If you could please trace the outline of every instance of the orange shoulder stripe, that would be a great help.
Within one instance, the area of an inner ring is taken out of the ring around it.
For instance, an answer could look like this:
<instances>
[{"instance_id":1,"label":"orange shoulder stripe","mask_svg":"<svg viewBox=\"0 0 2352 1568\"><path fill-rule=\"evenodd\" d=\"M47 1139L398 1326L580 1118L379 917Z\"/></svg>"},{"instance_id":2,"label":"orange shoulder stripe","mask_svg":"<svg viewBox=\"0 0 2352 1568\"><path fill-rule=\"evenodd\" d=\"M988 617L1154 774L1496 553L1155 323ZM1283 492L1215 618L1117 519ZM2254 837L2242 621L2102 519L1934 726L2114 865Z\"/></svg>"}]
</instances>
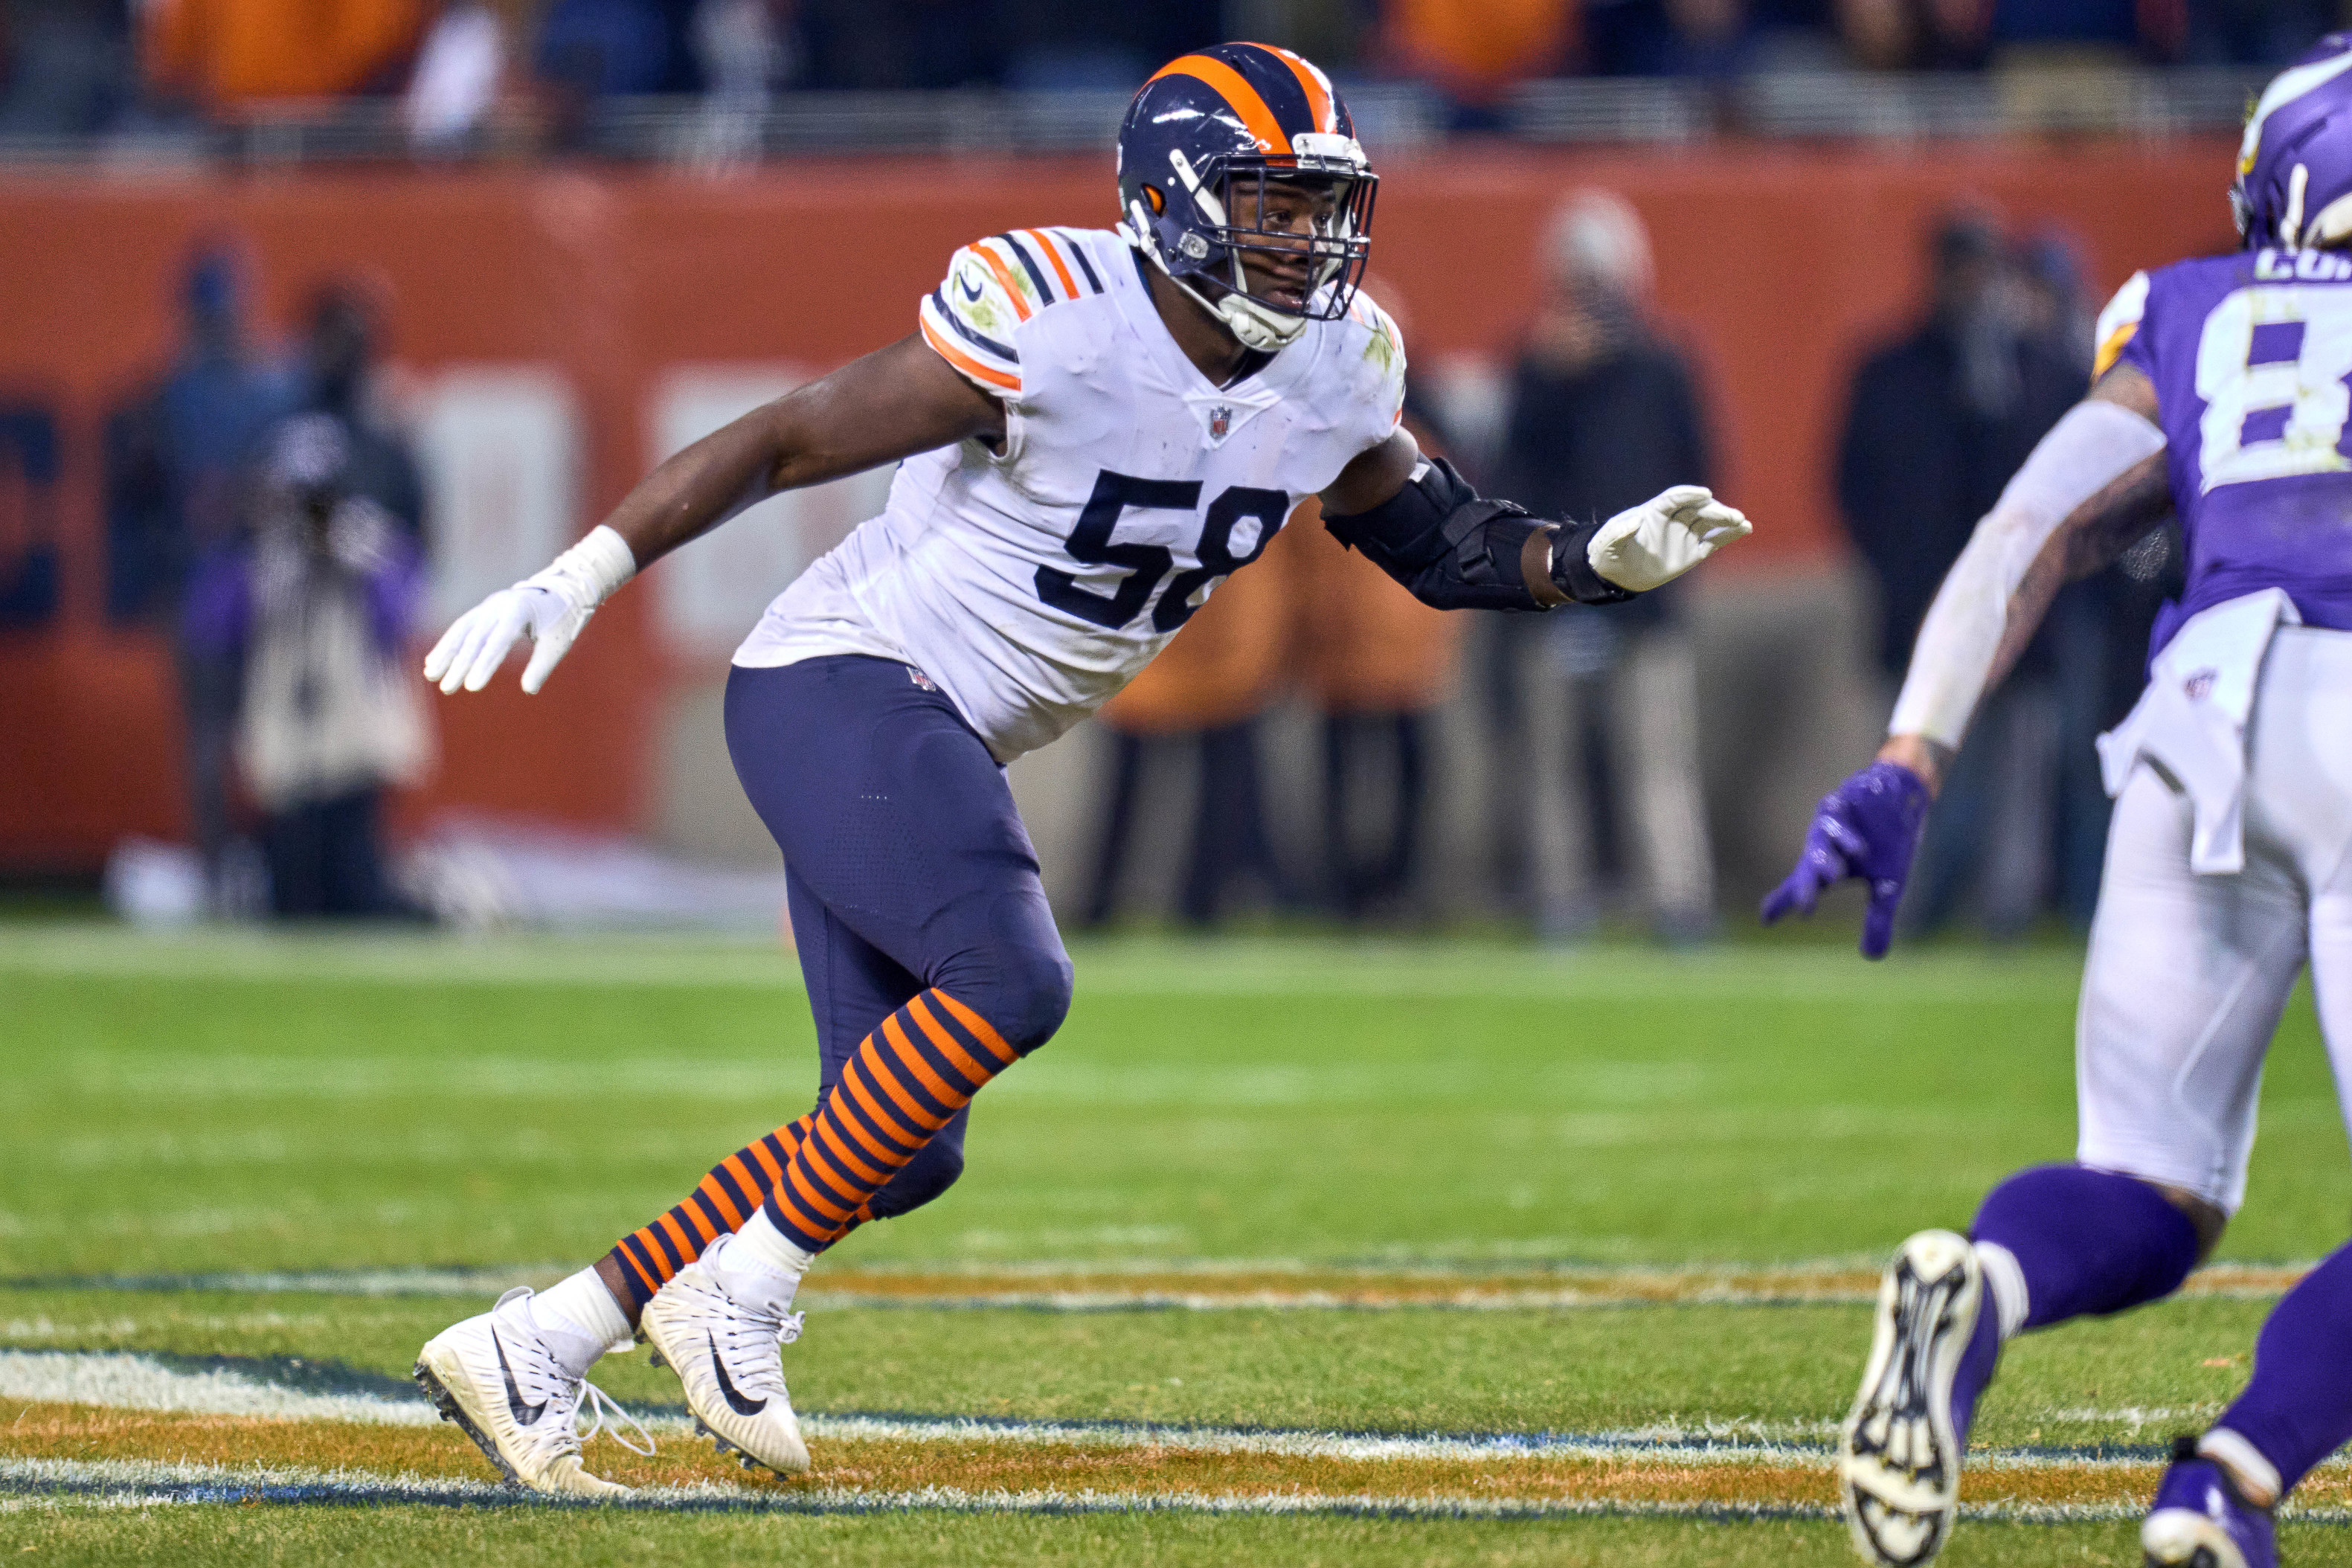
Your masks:
<instances>
[{"instance_id":1,"label":"orange shoulder stripe","mask_svg":"<svg viewBox=\"0 0 2352 1568\"><path fill-rule=\"evenodd\" d=\"M1000 282L1010 300L1020 320L1027 321L1034 313L1024 299L1020 285L1007 263L983 242L976 242L968 248L984 261Z\"/></svg>"},{"instance_id":2,"label":"orange shoulder stripe","mask_svg":"<svg viewBox=\"0 0 2352 1568\"><path fill-rule=\"evenodd\" d=\"M1150 80L1175 74L1188 75L1207 84L1233 108L1265 153L1289 155L1293 150L1286 136L1261 96L1238 71L1213 58L1195 54L1180 57L1154 74Z\"/></svg>"},{"instance_id":3,"label":"orange shoulder stripe","mask_svg":"<svg viewBox=\"0 0 2352 1568\"><path fill-rule=\"evenodd\" d=\"M1037 242L1050 260L1067 298L1076 299L1078 293L1075 279L1048 236L1034 229L1019 231Z\"/></svg>"},{"instance_id":4,"label":"orange shoulder stripe","mask_svg":"<svg viewBox=\"0 0 2352 1568\"><path fill-rule=\"evenodd\" d=\"M919 323L928 344L960 371L996 386L1016 393L1022 389L1019 379L984 364L950 342L926 320Z\"/></svg>"}]
</instances>

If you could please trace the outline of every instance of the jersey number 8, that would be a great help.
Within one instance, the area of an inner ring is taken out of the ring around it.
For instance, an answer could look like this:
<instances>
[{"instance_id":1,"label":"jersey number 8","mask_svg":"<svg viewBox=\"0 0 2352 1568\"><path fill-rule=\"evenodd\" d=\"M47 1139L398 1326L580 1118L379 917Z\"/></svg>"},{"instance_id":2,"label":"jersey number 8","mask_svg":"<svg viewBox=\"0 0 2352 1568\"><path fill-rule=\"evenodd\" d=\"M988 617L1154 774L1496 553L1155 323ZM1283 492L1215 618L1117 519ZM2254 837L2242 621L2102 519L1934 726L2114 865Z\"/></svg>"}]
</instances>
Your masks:
<instances>
[{"instance_id":1,"label":"jersey number 8","mask_svg":"<svg viewBox=\"0 0 2352 1568\"><path fill-rule=\"evenodd\" d=\"M2340 446L2352 404L2352 292L2279 285L2249 287L2229 294L2209 313L2200 336L2196 368L2196 391L2207 405L2200 422L2200 464L2204 491L2229 484L2352 469Z\"/></svg>"},{"instance_id":2,"label":"jersey number 8","mask_svg":"<svg viewBox=\"0 0 2352 1568\"><path fill-rule=\"evenodd\" d=\"M1129 509L1192 511L1198 506L1201 482L1147 479L1104 470L1065 546L1071 559L1083 564L1126 566L1128 574L1108 595L1085 586L1072 574L1042 564L1035 572L1036 589L1043 602L1094 625L1117 631L1134 620L1174 567L1175 556L1165 546L1138 542L1114 543L1111 536L1123 512ZM1289 500L1283 491L1236 486L1224 490L1209 505L1195 552L1198 565L1176 574L1150 615L1154 629L1162 635L1179 630L1197 609L1192 598L1223 577L1256 560L1284 524ZM1233 552L1237 532L1244 539L1244 553ZM1245 519L1256 523L1251 531L1240 528Z\"/></svg>"}]
</instances>

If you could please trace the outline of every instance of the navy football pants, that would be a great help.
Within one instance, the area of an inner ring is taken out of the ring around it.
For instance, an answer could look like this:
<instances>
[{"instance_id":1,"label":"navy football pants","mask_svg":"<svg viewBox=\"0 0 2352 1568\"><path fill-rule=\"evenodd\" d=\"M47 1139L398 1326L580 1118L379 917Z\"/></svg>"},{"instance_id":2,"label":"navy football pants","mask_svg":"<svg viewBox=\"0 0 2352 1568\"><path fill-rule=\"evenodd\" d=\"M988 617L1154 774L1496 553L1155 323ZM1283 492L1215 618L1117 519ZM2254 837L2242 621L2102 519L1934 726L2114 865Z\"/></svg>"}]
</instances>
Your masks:
<instances>
[{"instance_id":1,"label":"navy football pants","mask_svg":"<svg viewBox=\"0 0 2352 1568\"><path fill-rule=\"evenodd\" d=\"M1043 890L1036 857L999 764L948 700L900 662L845 655L772 668L733 668L725 696L725 727L731 759L749 798L784 854L791 919L818 1033L822 1068L819 1104L863 1039L927 987L937 987L973 1009L1024 1056L1055 1032L1070 1005L1072 971ZM965 1107L871 1201L876 1218L906 1213L939 1195L961 1173Z\"/></svg>"}]
</instances>

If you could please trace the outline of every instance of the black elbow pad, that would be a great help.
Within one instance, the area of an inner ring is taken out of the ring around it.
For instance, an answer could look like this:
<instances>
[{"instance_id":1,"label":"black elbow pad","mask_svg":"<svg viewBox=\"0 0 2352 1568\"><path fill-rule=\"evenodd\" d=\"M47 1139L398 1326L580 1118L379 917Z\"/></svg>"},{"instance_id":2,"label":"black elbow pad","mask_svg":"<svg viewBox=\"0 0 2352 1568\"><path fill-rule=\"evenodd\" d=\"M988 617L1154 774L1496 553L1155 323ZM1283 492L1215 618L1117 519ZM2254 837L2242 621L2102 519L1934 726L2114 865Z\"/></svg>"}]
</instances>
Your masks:
<instances>
[{"instance_id":1,"label":"black elbow pad","mask_svg":"<svg viewBox=\"0 0 2352 1568\"><path fill-rule=\"evenodd\" d=\"M1607 583L1591 571L1586 554L1596 523L1566 529L1532 517L1512 502L1480 497L1445 458L1419 464L1411 479L1391 499L1363 513L1325 517L1326 527L1345 545L1359 550L1424 602L1440 608L1543 609L1563 602L1611 603L1633 595ZM1527 571L1531 552L1544 565L1531 583ZM1542 533L1541 547L1530 551L1530 541Z\"/></svg>"},{"instance_id":2,"label":"black elbow pad","mask_svg":"<svg viewBox=\"0 0 2352 1568\"><path fill-rule=\"evenodd\" d=\"M1424 460L1393 497L1368 511L1344 516L1325 516L1325 525L1343 545L1357 549L1425 602L1442 608L1534 609L1542 605L1525 578L1520 562L1529 535L1549 527L1510 502L1482 499L1445 458Z\"/></svg>"}]
</instances>

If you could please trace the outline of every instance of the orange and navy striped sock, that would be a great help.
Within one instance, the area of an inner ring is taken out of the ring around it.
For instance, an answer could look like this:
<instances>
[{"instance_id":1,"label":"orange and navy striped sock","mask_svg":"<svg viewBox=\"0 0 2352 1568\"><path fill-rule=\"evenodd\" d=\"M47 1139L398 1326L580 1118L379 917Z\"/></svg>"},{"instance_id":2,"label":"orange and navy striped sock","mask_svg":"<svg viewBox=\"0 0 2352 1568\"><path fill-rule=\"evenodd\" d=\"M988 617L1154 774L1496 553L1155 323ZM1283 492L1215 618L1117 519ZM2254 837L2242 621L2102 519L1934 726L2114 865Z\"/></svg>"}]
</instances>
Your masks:
<instances>
[{"instance_id":1,"label":"orange and navy striped sock","mask_svg":"<svg viewBox=\"0 0 2352 1568\"><path fill-rule=\"evenodd\" d=\"M686 1200L617 1243L610 1253L639 1309L672 1277L698 1257L719 1235L734 1232L761 1207L816 1120L813 1112L777 1129L727 1157L706 1175Z\"/></svg>"},{"instance_id":2,"label":"orange and navy striped sock","mask_svg":"<svg viewBox=\"0 0 2352 1568\"><path fill-rule=\"evenodd\" d=\"M1018 1056L979 1015L936 988L919 995L862 1042L820 1110L777 1129L721 1161L683 1202L617 1243L610 1252L638 1308L719 1236L739 1228L772 1195L780 1228L799 1246L816 1252L873 1215L871 1198L986 1083Z\"/></svg>"},{"instance_id":3,"label":"orange and navy striped sock","mask_svg":"<svg viewBox=\"0 0 2352 1568\"><path fill-rule=\"evenodd\" d=\"M1018 1058L1016 1052L984 1018L935 987L918 995L861 1042L785 1165L782 1178L770 1191L770 1216L789 1239L814 1253L871 1215L870 1199L991 1079Z\"/></svg>"}]
</instances>

